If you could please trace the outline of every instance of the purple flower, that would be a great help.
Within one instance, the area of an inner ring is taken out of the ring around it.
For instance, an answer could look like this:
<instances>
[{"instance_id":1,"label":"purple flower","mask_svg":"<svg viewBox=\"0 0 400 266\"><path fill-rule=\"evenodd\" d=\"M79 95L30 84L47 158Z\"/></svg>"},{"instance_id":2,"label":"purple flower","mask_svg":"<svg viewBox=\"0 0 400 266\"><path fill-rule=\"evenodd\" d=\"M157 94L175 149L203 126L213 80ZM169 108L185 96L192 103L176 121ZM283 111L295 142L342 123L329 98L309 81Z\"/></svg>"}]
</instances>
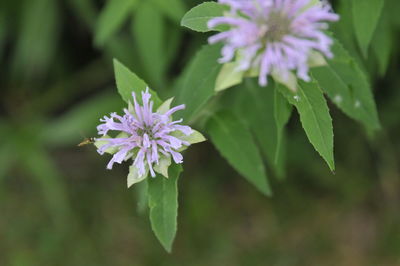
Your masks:
<instances>
[{"instance_id":1,"label":"purple flower","mask_svg":"<svg viewBox=\"0 0 400 266\"><path fill-rule=\"evenodd\" d=\"M175 163L179 164L183 162L183 157L180 152L186 148L192 143L203 141L201 134L195 131L188 126L181 125L182 119L172 121L172 114L179 110L185 109L184 105L168 108L173 99L168 100L161 105L156 112L153 112L153 101L150 100L151 96L147 88L146 92L142 92L142 98L143 106L139 105L134 93L132 94L134 101L134 106L129 102L129 108L124 110L124 114L121 116L115 113L111 113L110 117L105 116L100 121L102 122L97 128L99 134L104 136L96 140L96 145L100 154L107 152L114 155L106 167L112 169L113 164L122 162L132 158L133 162L130 173L134 180L129 181L128 175L128 186L147 177L149 170L152 177L156 176L156 171L168 177L168 167L171 163L171 156ZM116 131L120 133L114 139L108 136L109 131Z\"/></svg>"},{"instance_id":2,"label":"purple flower","mask_svg":"<svg viewBox=\"0 0 400 266\"><path fill-rule=\"evenodd\" d=\"M229 25L230 29L212 36L208 39L210 44L223 41L222 56L219 60L220 63L226 63L233 60L236 56L237 65L236 71L243 71L254 69L259 70L259 83L264 87L267 83L267 75L277 76L282 80L289 80L292 71L296 71L297 77L309 82L308 70L310 57L317 52L321 53L329 58L333 56L330 49L333 40L323 32L328 28L327 21L337 21L340 17L332 12L330 6L325 2L305 0L219 0L219 3L230 6L230 11L225 16L214 18L208 21L208 27L211 29L219 25Z\"/></svg>"}]
</instances>

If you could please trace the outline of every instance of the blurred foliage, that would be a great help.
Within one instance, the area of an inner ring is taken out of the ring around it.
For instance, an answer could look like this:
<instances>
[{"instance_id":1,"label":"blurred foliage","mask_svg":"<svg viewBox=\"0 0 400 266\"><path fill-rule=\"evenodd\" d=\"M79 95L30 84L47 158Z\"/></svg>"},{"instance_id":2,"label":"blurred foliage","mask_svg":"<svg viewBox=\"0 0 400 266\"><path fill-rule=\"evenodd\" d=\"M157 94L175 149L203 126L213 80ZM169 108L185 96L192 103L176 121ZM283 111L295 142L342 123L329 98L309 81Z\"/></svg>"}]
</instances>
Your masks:
<instances>
[{"instance_id":1,"label":"blurred foliage","mask_svg":"<svg viewBox=\"0 0 400 266\"><path fill-rule=\"evenodd\" d=\"M335 1L333 6L341 15L341 21L333 28L339 39L371 77L383 129L373 138L367 138L361 127L353 123L332 106L335 129L336 174L332 175L309 144L296 118L289 121L286 179L279 181L272 179L274 197L266 198L259 194L225 163L210 144L202 144L187 153L185 169L180 179L180 227L172 255L167 255L153 236L148 222L135 210L138 203L135 190L126 190L127 166L120 166L113 173L105 170L105 158L97 156L92 147L77 148L76 144L85 137L94 136L96 123L102 115L121 108L123 103L115 91L111 58L117 58L150 84L163 99L173 94L176 88L183 85L184 80L177 78L194 54L206 40L205 34L193 34L179 26L183 13L199 2L192 0L111 0L107 1L83 0L1 0L0 5L0 58L1 64L0 137L0 265L251 265L398 265L400 261L400 215L398 208L400 197L400 142L398 138L400 131L400 111L399 40L400 18L397 14L400 4L398 0L386 0L377 29L373 34L367 57L363 56L355 35L350 34L354 15L349 0ZM101 26L107 16L112 18L114 25ZM223 95L221 101L230 102L230 95Z\"/></svg>"}]
</instances>

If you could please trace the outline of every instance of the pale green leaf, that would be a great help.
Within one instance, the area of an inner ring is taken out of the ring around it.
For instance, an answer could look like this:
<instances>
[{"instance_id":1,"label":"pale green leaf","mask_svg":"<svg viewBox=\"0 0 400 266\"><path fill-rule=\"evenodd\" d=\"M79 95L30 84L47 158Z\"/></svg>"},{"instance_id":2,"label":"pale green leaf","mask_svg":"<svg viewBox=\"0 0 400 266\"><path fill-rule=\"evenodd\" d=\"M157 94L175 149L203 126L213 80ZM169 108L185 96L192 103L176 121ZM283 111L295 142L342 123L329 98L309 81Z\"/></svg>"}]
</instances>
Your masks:
<instances>
[{"instance_id":1,"label":"pale green leaf","mask_svg":"<svg viewBox=\"0 0 400 266\"><path fill-rule=\"evenodd\" d=\"M188 136L184 136L183 139L183 140L187 141L191 144L199 143L207 140L206 139L199 131L193 130L193 133Z\"/></svg>"},{"instance_id":2,"label":"pale green leaf","mask_svg":"<svg viewBox=\"0 0 400 266\"><path fill-rule=\"evenodd\" d=\"M110 142L106 139L110 139L111 137L107 135L104 136L100 138L97 138L95 142L94 143L95 147L99 149L103 146L109 143ZM109 148L105 150L105 153L111 154L111 155L116 153L118 150L118 148L114 146L113 147L109 147ZM129 135L125 132L121 132L114 138L127 138Z\"/></svg>"},{"instance_id":3,"label":"pale green leaf","mask_svg":"<svg viewBox=\"0 0 400 266\"><path fill-rule=\"evenodd\" d=\"M326 60L323 55L320 52L312 51L311 50L310 55L308 61L308 66L310 67L314 67L325 66L327 64Z\"/></svg>"},{"instance_id":4,"label":"pale green leaf","mask_svg":"<svg viewBox=\"0 0 400 266\"><path fill-rule=\"evenodd\" d=\"M105 145L108 144L108 141L102 139L107 139L112 138L108 135L104 135L103 137L97 139L94 143L95 147L98 149L99 149ZM112 154L110 155L115 154L118 150L118 148L114 146L115 147L111 147L107 149L106 149L105 153Z\"/></svg>"},{"instance_id":5,"label":"pale green leaf","mask_svg":"<svg viewBox=\"0 0 400 266\"><path fill-rule=\"evenodd\" d=\"M310 142L318 152L325 160L332 171L334 170L333 141L333 132L332 121L327 104L322 92L317 83L314 81L309 82L299 81L298 91L294 92L281 85L276 86L279 90L291 104L295 106L299 114L302 125Z\"/></svg>"},{"instance_id":6,"label":"pale green leaf","mask_svg":"<svg viewBox=\"0 0 400 266\"><path fill-rule=\"evenodd\" d=\"M192 134L191 134L188 136L184 134L180 131L175 131L170 134L180 139L188 142L191 144L199 143L205 141L206 139L201 133L195 130L193 130Z\"/></svg>"},{"instance_id":7,"label":"pale green leaf","mask_svg":"<svg viewBox=\"0 0 400 266\"><path fill-rule=\"evenodd\" d=\"M215 2L204 2L193 8L187 12L184 16L181 21L181 26L183 26L199 32L203 32L212 31L208 28L207 23L211 18L223 16L224 11L229 9L227 6L219 4ZM216 30L223 30L224 28L219 26L214 29Z\"/></svg>"},{"instance_id":8,"label":"pale green leaf","mask_svg":"<svg viewBox=\"0 0 400 266\"><path fill-rule=\"evenodd\" d=\"M150 220L152 229L164 248L169 252L171 252L172 244L176 234L177 228L178 202L177 180L183 168L179 165L174 164L169 167L169 178L158 175L154 178L148 178L148 200L150 211Z\"/></svg>"},{"instance_id":9,"label":"pale green leaf","mask_svg":"<svg viewBox=\"0 0 400 266\"><path fill-rule=\"evenodd\" d=\"M146 178L147 178L149 170L147 169L146 168L146 173L142 176L139 175L138 170L135 166L131 165L129 168L129 173L127 179L127 187L129 188L134 184L142 181Z\"/></svg>"},{"instance_id":10,"label":"pale green leaf","mask_svg":"<svg viewBox=\"0 0 400 266\"><path fill-rule=\"evenodd\" d=\"M355 32L359 46L363 53L364 57L368 57L368 49L373 36L375 30L380 18L382 9L384 4L384 0L352 0L352 10L353 20Z\"/></svg>"},{"instance_id":11,"label":"pale green leaf","mask_svg":"<svg viewBox=\"0 0 400 266\"><path fill-rule=\"evenodd\" d=\"M208 133L210 134L211 140L222 155L231 165L235 169L260 191L266 195L272 195L270 187L267 181L266 171L259 151L250 132L245 124L240 121L240 119L233 114L227 111L225 112L220 112L211 117L207 124Z\"/></svg>"},{"instance_id":12,"label":"pale green leaf","mask_svg":"<svg viewBox=\"0 0 400 266\"><path fill-rule=\"evenodd\" d=\"M161 174L162 175L167 178L169 177L168 174L168 169L171 164L171 157L169 156L164 156L166 155L162 156L161 156L159 160L159 163L154 165L153 167L156 172Z\"/></svg>"},{"instance_id":13,"label":"pale green leaf","mask_svg":"<svg viewBox=\"0 0 400 266\"><path fill-rule=\"evenodd\" d=\"M165 101L158 107L157 112L161 114L163 114L167 112L167 111L171 109L170 108L172 102L174 98L175 97L172 97L170 98Z\"/></svg>"},{"instance_id":14,"label":"pale green leaf","mask_svg":"<svg viewBox=\"0 0 400 266\"><path fill-rule=\"evenodd\" d=\"M298 86L297 81L297 76L292 72L288 72L287 75L283 76L279 71L274 70L271 74L274 80L275 81L282 84L294 92L296 91Z\"/></svg>"},{"instance_id":15,"label":"pale green leaf","mask_svg":"<svg viewBox=\"0 0 400 266\"><path fill-rule=\"evenodd\" d=\"M138 2L138 0L108 0L105 6L102 10L100 14L96 25L95 34L95 43L100 46L109 40L112 36L122 25L127 19L132 12L133 9Z\"/></svg>"},{"instance_id":16,"label":"pale green leaf","mask_svg":"<svg viewBox=\"0 0 400 266\"><path fill-rule=\"evenodd\" d=\"M238 84L240 84L243 78L244 72L242 71L238 71L237 68L237 63L233 62L231 62L223 65L217 77L215 86L215 90L216 92L224 90Z\"/></svg>"}]
</instances>

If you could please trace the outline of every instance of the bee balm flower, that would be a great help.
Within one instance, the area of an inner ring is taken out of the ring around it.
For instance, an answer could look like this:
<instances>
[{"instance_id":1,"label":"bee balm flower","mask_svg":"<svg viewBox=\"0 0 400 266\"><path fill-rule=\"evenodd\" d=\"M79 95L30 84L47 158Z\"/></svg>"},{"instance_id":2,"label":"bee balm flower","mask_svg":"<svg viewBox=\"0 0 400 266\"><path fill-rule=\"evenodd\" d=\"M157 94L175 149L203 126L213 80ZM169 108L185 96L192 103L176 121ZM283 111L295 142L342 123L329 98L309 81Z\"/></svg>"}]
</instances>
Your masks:
<instances>
[{"instance_id":1,"label":"bee balm flower","mask_svg":"<svg viewBox=\"0 0 400 266\"><path fill-rule=\"evenodd\" d=\"M168 178L168 168L171 163L171 157L176 164L183 163L183 157L181 152L193 143L204 141L204 137L198 132L185 125L181 125L182 119L174 121L172 119L172 114L186 107L181 105L171 108L169 107L172 99L166 101L153 113L153 101L150 100L151 96L147 88L146 92L142 92L142 98L143 106L139 105L134 93L132 94L134 101L134 106L129 102L129 108L124 110L124 114L121 116L115 113L111 113L110 117L105 116L100 121L102 122L97 128L99 134L104 136L96 140L96 145L100 154L109 153L114 155L106 167L112 169L113 164L128 160L132 158L133 161L128 178L128 187L146 178L149 172L153 178L157 172ZM109 131L115 131L120 133L114 138L107 135Z\"/></svg>"},{"instance_id":2,"label":"bee balm flower","mask_svg":"<svg viewBox=\"0 0 400 266\"><path fill-rule=\"evenodd\" d=\"M212 36L208 39L210 44L223 42L222 57L218 62L225 63L233 60L236 54L237 71L244 71L256 68L259 72L259 83L264 87L267 83L267 76L271 75L279 80L290 80L291 71L296 71L297 76L302 80L309 81L308 70L310 57L317 52L321 53L329 58L333 56L329 49L333 41L322 31L328 28L327 21L337 21L339 16L331 12L330 6L325 2L305 0L219 0L219 3L229 5L231 10L225 16L213 18L208 21L208 27L212 29L219 25L229 25L230 29Z\"/></svg>"}]
</instances>

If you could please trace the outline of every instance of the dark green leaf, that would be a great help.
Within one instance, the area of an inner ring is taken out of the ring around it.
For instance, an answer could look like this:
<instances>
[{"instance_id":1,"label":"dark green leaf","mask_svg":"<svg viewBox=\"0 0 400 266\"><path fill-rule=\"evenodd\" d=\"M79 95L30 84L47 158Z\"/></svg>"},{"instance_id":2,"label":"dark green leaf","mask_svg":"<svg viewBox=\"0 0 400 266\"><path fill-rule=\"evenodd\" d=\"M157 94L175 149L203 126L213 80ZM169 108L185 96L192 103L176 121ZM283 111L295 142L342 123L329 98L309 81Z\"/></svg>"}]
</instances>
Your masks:
<instances>
[{"instance_id":1,"label":"dark green leaf","mask_svg":"<svg viewBox=\"0 0 400 266\"><path fill-rule=\"evenodd\" d=\"M238 116L240 116L244 122L247 122L247 124L254 134L260 146L263 153L266 157L268 161L278 175L282 174L282 169L277 169L274 162L277 151L276 151L278 142L277 135L277 130L274 115L274 88L272 83L266 87L261 87L255 79L245 79L243 85L239 88L241 91L241 103L235 105L235 107L238 111Z\"/></svg>"},{"instance_id":2,"label":"dark green leaf","mask_svg":"<svg viewBox=\"0 0 400 266\"><path fill-rule=\"evenodd\" d=\"M111 112L120 110L122 112L123 103L118 95L109 93L98 95L76 106L69 111L47 124L48 126L42 131L42 137L45 143L53 145L76 145L86 137L93 137L95 133L96 125L99 124L99 118Z\"/></svg>"},{"instance_id":3,"label":"dark green leaf","mask_svg":"<svg viewBox=\"0 0 400 266\"><path fill-rule=\"evenodd\" d=\"M275 158L275 163L277 168L281 170L281 175L277 175L282 177L284 164L283 163L284 147L283 143L284 143L285 132L284 131L286 125L291 115L292 111L292 106L288 102L282 95L275 87L274 94L274 117L276 125L277 139Z\"/></svg>"},{"instance_id":4,"label":"dark green leaf","mask_svg":"<svg viewBox=\"0 0 400 266\"><path fill-rule=\"evenodd\" d=\"M19 32L18 41L15 49L14 61L12 66L14 76L18 81L22 78L37 78L42 75L45 75L55 54L57 41L60 34L59 23L60 14L59 13L59 1L47 0L39 0L35 1L27 1L23 6L24 13L23 14L21 24L21 29Z\"/></svg>"},{"instance_id":5,"label":"dark green leaf","mask_svg":"<svg viewBox=\"0 0 400 266\"><path fill-rule=\"evenodd\" d=\"M379 74L382 76L385 74L391 58L393 45L393 38L394 34L393 34L391 25L388 16L382 16L379 23L372 42L371 47L377 59L378 63Z\"/></svg>"},{"instance_id":6,"label":"dark green leaf","mask_svg":"<svg viewBox=\"0 0 400 266\"><path fill-rule=\"evenodd\" d=\"M92 30L94 28L96 21L96 5L93 1L89 0L68 0L67 3L70 7L74 13L74 15L78 17L80 21L84 22L85 26Z\"/></svg>"},{"instance_id":7,"label":"dark green leaf","mask_svg":"<svg viewBox=\"0 0 400 266\"><path fill-rule=\"evenodd\" d=\"M147 84L116 59L114 59L114 69L117 87L119 93L125 102L132 101L132 92L136 93L138 102L141 103L141 92L146 90ZM161 101L157 95L154 91L149 89L149 93L153 96L151 98L154 102L154 109L161 105Z\"/></svg>"},{"instance_id":8,"label":"dark green leaf","mask_svg":"<svg viewBox=\"0 0 400 266\"><path fill-rule=\"evenodd\" d=\"M8 27L7 23L5 10L0 10L0 60L2 59L4 52L5 45L7 40L7 35Z\"/></svg>"},{"instance_id":9,"label":"dark green leaf","mask_svg":"<svg viewBox=\"0 0 400 266\"><path fill-rule=\"evenodd\" d=\"M231 165L235 169L242 175L252 184L256 186L263 194L270 195L272 194L267 180L266 171L258 149L248 128L240 119L233 114L227 111L225 112L220 112L211 117L207 124L208 133L210 134L211 140L222 155Z\"/></svg>"},{"instance_id":10,"label":"dark green leaf","mask_svg":"<svg viewBox=\"0 0 400 266\"><path fill-rule=\"evenodd\" d=\"M62 181L67 180L59 173L51 159L44 151L39 148L35 148L24 153L25 158L22 159L23 165L26 169L34 178L41 188L50 212L57 226L64 227L68 224L71 213L71 207L68 200L66 188Z\"/></svg>"},{"instance_id":11,"label":"dark green leaf","mask_svg":"<svg viewBox=\"0 0 400 266\"><path fill-rule=\"evenodd\" d=\"M152 0L159 9L162 12L173 21L177 22L181 19L184 14L186 9L183 1L181 0Z\"/></svg>"},{"instance_id":12,"label":"dark green leaf","mask_svg":"<svg viewBox=\"0 0 400 266\"><path fill-rule=\"evenodd\" d=\"M147 179L144 180L136 184L135 185L134 187L136 191L137 195L137 209L140 214L144 213L148 206L148 183Z\"/></svg>"},{"instance_id":13,"label":"dark green leaf","mask_svg":"<svg viewBox=\"0 0 400 266\"><path fill-rule=\"evenodd\" d=\"M172 164L169 169L169 179L157 174L156 178L148 177L148 200L150 211L150 218L152 229L164 248L169 252L171 252L172 244L176 234L177 228L178 200L177 181L182 169L181 165Z\"/></svg>"},{"instance_id":14,"label":"dark green leaf","mask_svg":"<svg viewBox=\"0 0 400 266\"><path fill-rule=\"evenodd\" d=\"M165 62L164 26L164 21L159 11L148 1L144 1L139 8L140 12L137 12L134 18L132 27L134 38L137 44L139 54L142 60L142 63L147 73L146 77L150 82L153 81L156 87L162 86L166 60Z\"/></svg>"},{"instance_id":15,"label":"dark green leaf","mask_svg":"<svg viewBox=\"0 0 400 266\"><path fill-rule=\"evenodd\" d=\"M310 69L312 74L334 103L345 113L352 118L363 123L364 126L370 130L375 130L380 128L379 118L378 117L374 100L368 80L356 63L349 55L345 49L336 41L332 48L334 55L334 59L328 60L327 65Z\"/></svg>"},{"instance_id":16,"label":"dark green leaf","mask_svg":"<svg viewBox=\"0 0 400 266\"><path fill-rule=\"evenodd\" d=\"M129 16L131 14L134 7L138 2L137 0L109 0L106 5L101 12L98 19L95 32L95 43L101 46L119 29Z\"/></svg>"},{"instance_id":17,"label":"dark green leaf","mask_svg":"<svg viewBox=\"0 0 400 266\"><path fill-rule=\"evenodd\" d=\"M384 3L384 0L352 0L352 10L353 20L355 31L356 36L360 47L365 58L368 54L368 48L370 43L379 20Z\"/></svg>"},{"instance_id":18,"label":"dark green leaf","mask_svg":"<svg viewBox=\"0 0 400 266\"><path fill-rule=\"evenodd\" d=\"M9 170L14 166L14 162L16 159L16 155L14 151L15 147L12 145L8 143L8 144L2 146L0 150L0 186L3 186L2 182L3 180L6 176ZM1 188L0 191L1 193Z\"/></svg>"},{"instance_id":19,"label":"dark green leaf","mask_svg":"<svg viewBox=\"0 0 400 266\"><path fill-rule=\"evenodd\" d=\"M326 101L321 90L318 86L317 82L313 81L307 83L299 80L299 84L297 92L292 91L282 85L277 86L278 89L292 105L294 105L299 113L301 122L304 129L309 140L317 151L326 161L332 171L334 170L333 141L333 134L332 121Z\"/></svg>"},{"instance_id":20,"label":"dark green leaf","mask_svg":"<svg viewBox=\"0 0 400 266\"><path fill-rule=\"evenodd\" d=\"M186 109L182 113L182 117L188 122L192 120L195 115L197 115L203 106L214 94L215 81L221 67L221 65L217 61L220 55L220 50L221 46L217 45L211 46L204 46L196 55L189 65L187 71L186 76L184 80L183 85L178 92L177 101L178 104L186 104Z\"/></svg>"}]
</instances>

